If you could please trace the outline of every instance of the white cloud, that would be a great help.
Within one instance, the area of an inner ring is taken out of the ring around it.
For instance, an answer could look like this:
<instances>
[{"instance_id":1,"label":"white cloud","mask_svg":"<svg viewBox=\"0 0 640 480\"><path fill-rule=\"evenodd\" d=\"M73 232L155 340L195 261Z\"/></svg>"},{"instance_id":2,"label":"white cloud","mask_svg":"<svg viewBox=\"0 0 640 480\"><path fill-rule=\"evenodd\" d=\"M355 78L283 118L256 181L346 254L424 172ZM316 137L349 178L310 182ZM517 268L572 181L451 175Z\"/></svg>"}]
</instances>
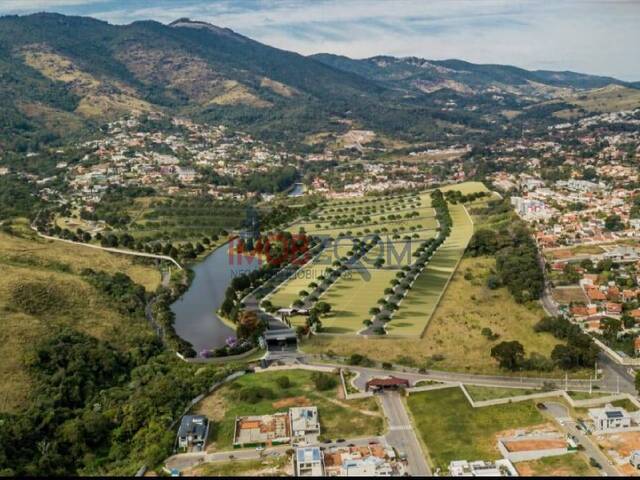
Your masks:
<instances>
[{"instance_id":1,"label":"white cloud","mask_svg":"<svg viewBox=\"0 0 640 480\"><path fill-rule=\"evenodd\" d=\"M48 10L60 7L81 6L88 5L94 3L102 3L106 0L0 0L0 12L25 12L37 10Z\"/></svg>"}]
</instances>

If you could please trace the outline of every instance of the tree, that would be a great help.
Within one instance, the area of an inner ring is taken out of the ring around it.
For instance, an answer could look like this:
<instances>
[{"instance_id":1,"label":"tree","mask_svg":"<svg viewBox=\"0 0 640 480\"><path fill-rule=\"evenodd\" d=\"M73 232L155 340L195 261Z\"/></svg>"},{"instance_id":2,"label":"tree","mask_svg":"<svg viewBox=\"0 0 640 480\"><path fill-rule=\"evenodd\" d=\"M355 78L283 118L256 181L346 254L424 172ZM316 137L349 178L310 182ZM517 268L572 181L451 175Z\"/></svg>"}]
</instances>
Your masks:
<instances>
[{"instance_id":1,"label":"tree","mask_svg":"<svg viewBox=\"0 0 640 480\"><path fill-rule=\"evenodd\" d=\"M517 341L505 341L498 344L491 349L491 356L498 361L501 368L511 370L515 370L520 366L521 366L524 359L524 346Z\"/></svg>"},{"instance_id":2,"label":"tree","mask_svg":"<svg viewBox=\"0 0 640 480\"><path fill-rule=\"evenodd\" d=\"M614 214L610 214L612 215L607 216L605 220L605 228L610 231L619 231L625 228L624 224L621 219L620 215Z\"/></svg>"},{"instance_id":3,"label":"tree","mask_svg":"<svg viewBox=\"0 0 640 480\"><path fill-rule=\"evenodd\" d=\"M324 315L328 314L331 310L331 305L326 302L318 302L315 307L317 310L319 314Z\"/></svg>"},{"instance_id":4,"label":"tree","mask_svg":"<svg viewBox=\"0 0 640 480\"><path fill-rule=\"evenodd\" d=\"M610 341L616 341L618 334L622 329L622 321L614 318L606 317L601 320L601 327L603 336Z\"/></svg>"}]
</instances>

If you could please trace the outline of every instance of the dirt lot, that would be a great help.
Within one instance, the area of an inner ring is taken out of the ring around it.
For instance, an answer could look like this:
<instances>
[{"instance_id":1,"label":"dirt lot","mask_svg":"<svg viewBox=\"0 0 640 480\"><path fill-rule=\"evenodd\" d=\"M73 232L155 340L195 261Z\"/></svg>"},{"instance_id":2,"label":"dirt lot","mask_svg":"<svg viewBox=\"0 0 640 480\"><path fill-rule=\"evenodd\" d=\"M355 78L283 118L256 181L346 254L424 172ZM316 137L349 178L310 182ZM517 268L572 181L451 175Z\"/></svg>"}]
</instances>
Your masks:
<instances>
[{"instance_id":1,"label":"dirt lot","mask_svg":"<svg viewBox=\"0 0 640 480\"><path fill-rule=\"evenodd\" d=\"M552 295L555 301L562 304L568 304L572 302L581 303L587 303L587 299L581 287L575 286L577 287L560 287L554 289Z\"/></svg>"},{"instance_id":2,"label":"dirt lot","mask_svg":"<svg viewBox=\"0 0 640 480\"><path fill-rule=\"evenodd\" d=\"M272 405L274 409L279 409L283 408L307 406L312 405L310 401L307 397L303 396L299 396L297 397L291 397L282 399L273 403Z\"/></svg>"},{"instance_id":3,"label":"dirt lot","mask_svg":"<svg viewBox=\"0 0 640 480\"><path fill-rule=\"evenodd\" d=\"M632 467L627 463L627 459L633 451L640 450L640 432L624 432L612 434L594 436L594 439L600 448L613 460L616 465L620 464L617 468L624 474L629 475L640 476L640 472Z\"/></svg>"},{"instance_id":4,"label":"dirt lot","mask_svg":"<svg viewBox=\"0 0 640 480\"><path fill-rule=\"evenodd\" d=\"M557 429L553 423L543 423L545 424L534 425L527 428L523 428L504 430L496 433L495 437L496 441L501 438L506 438L513 437L525 434L560 433Z\"/></svg>"},{"instance_id":5,"label":"dirt lot","mask_svg":"<svg viewBox=\"0 0 640 480\"><path fill-rule=\"evenodd\" d=\"M505 446L509 452L520 452L536 450L555 449L563 448L567 445L567 441L560 439L541 439L537 440L525 440L504 442Z\"/></svg>"}]
</instances>

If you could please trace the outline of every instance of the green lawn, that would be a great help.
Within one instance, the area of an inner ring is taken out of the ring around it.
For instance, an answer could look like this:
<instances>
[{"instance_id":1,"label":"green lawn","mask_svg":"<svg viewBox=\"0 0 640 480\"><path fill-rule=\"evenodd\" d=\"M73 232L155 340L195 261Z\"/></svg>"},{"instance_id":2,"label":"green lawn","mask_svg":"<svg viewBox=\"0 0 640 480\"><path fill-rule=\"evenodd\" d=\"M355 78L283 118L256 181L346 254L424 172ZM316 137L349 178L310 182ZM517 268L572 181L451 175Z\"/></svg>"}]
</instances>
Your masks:
<instances>
[{"instance_id":1,"label":"green lawn","mask_svg":"<svg viewBox=\"0 0 640 480\"><path fill-rule=\"evenodd\" d=\"M496 446L496 434L505 430L521 428L545 423L545 420L537 410L533 402L523 402L472 409L459 387L440 390L411 394L406 401L417 428L417 432L428 449L430 458L435 466L446 470L451 461L463 459L470 460L493 460L501 458Z\"/></svg>"},{"instance_id":2,"label":"green lawn","mask_svg":"<svg viewBox=\"0 0 640 480\"><path fill-rule=\"evenodd\" d=\"M365 269L360 270L350 269L347 275L340 278L320 299L332 305L332 313L328 316L322 318L322 332L336 334L355 333L364 327L362 321L373 316L369 313L370 307L375 307L377 299L384 297L384 290L390 286L390 281L396 276L397 270L393 269Z\"/></svg>"},{"instance_id":3,"label":"green lawn","mask_svg":"<svg viewBox=\"0 0 640 480\"><path fill-rule=\"evenodd\" d=\"M412 288L401 304L399 310L387 325L389 335L417 336L423 333L449 280L453 274L459 261L462 256L467 245L473 234L473 225L463 206L450 204L449 209L453 222L453 227L450 235L428 263L425 269L415 282Z\"/></svg>"},{"instance_id":4,"label":"green lawn","mask_svg":"<svg viewBox=\"0 0 640 480\"><path fill-rule=\"evenodd\" d=\"M435 229L437 226L437 222L434 216L425 216L407 219L397 220L387 222L371 223L359 225L342 226L328 227L321 223L321 228L316 228L315 223L299 224L292 225L288 230L292 232L298 232L302 226L307 234L316 235L328 236L336 238L342 233L348 236L366 236L365 228L369 230L370 234L378 230L383 233L396 231L401 235L410 234L412 227L423 230Z\"/></svg>"},{"instance_id":5,"label":"green lawn","mask_svg":"<svg viewBox=\"0 0 640 480\"><path fill-rule=\"evenodd\" d=\"M217 450L226 450L232 447L235 416L260 415L286 411L289 407L301 404L318 406L322 435L327 438L354 438L362 436L381 434L384 428L382 416L375 397L357 400L336 400L340 388L339 375L335 375L337 388L326 391L318 391L311 377L312 372L304 370L290 370L292 371L271 372L246 375L223 387L207 397L194 408L195 413L206 415L212 422L210 441ZM264 398L255 403L249 403L238 398L238 392L244 389L257 387L271 391L271 398ZM284 389L278 385L277 379L286 376L290 381L290 387Z\"/></svg>"},{"instance_id":6,"label":"green lawn","mask_svg":"<svg viewBox=\"0 0 640 480\"><path fill-rule=\"evenodd\" d=\"M590 466L585 456L579 453L544 458L532 461L518 462L515 466L521 476L550 477L561 477L565 476L586 477L593 477L599 475L599 471Z\"/></svg>"},{"instance_id":7,"label":"green lawn","mask_svg":"<svg viewBox=\"0 0 640 480\"><path fill-rule=\"evenodd\" d=\"M489 387L470 385L464 385L467 391L474 401L480 401L503 398L507 398L516 396L527 395L540 392L539 390L531 389L508 388L498 387Z\"/></svg>"},{"instance_id":8,"label":"green lawn","mask_svg":"<svg viewBox=\"0 0 640 480\"><path fill-rule=\"evenodd\" d=\"M301 290L312 291L308 286L311 282L321 283L317 278L323 273L327 267L332 267L332 263L344 256L351 250L352 246L351 241L343 240L329 246L321 253L319 257L309 264L300 269L297 273L278 288L278 290L268 299L275 305L281 307L289 307L299 296L298 294Z\"/></svg>"}]
</instances>

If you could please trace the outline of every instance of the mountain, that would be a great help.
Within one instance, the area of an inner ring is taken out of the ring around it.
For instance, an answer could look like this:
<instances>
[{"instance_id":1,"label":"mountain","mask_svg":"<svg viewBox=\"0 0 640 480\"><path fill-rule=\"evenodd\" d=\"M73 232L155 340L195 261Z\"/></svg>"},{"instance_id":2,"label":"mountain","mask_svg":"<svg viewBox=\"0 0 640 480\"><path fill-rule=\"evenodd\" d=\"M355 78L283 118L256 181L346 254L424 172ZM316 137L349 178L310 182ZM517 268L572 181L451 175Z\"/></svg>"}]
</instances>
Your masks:
<instances>
[{"instance_id":1,"label":"mountain","mask_svg":"<svg viewBox=\"0 0 640 480\"><path fill-rule=\"evenodd\" d=\"M311 134L343 132L351 127L372 129L388 136L411 141L425 141L482 138L500 129L502 136L520 130L519 122L544 122L554 111L573 108L564 100L578 89L601 87L610 84L633 87L617 80L567 72L532 72L509 66L477 65L457 60L431 61L414 58L375 57L364 61L324 54L307 57L265 45L225 28L184 18L167 25L148 20L125 25L113 25L91 18L42 13L25 16L0 17L0 152L36 150L40 145L62 143L98 128L104 121L125 115L163 112L190 117L197 121L230 124L247 130L260 137L305 149L305 141ZM549 107L529 108L549 99L561 99Z\"/></svg>"},{"instance_id":2,"label":"mountain","mask_svg":"<svg viewBox=\"0 0 640 480\"><path fill-rule=\"evenodd\" d=\"M331 115L343 115L351 103L377 102L386 89L373 82L294 53L272 48L225 29L184 20L168 25L147 21L117 27L91 18L71 17L55 14L37 14L28 16L12 16L0 18L0 89L3 112L0 118L2 128L26 139L37 138L37 130L44 127L55 132L55 125L74 118L77 124L97 122L130 112L150 112L156 110L169 110L211 121L225 120L260 127L268 127L267 123L277 123L279 128L270 132L286 139L292 130L316 122L328 125Z\"/></svg>"},{"instance_id":3,"label":"mountain","mask_svg":"<svg viewBox=\"0 0 640 480\"><path fill-rule=\"evenodd\" d=\"M558 89L588 89L605 87L610 84L628 86L632 85L613 78L589 75L567 71L563 72L545 71L531 71L516 67L501 65L479 65L460 60L433 61L414 57L399 58L387 56L378 56L360 60L351 59L347 57L329 54L316 54L311 57L335 68L354 73L383 83L392 88L403 88L409 91L419 91L429 93L442 89L450 89L466 93L478 93L488 89L501 91L543 96L548 95Z\"/></svg>"}]
</instances>

